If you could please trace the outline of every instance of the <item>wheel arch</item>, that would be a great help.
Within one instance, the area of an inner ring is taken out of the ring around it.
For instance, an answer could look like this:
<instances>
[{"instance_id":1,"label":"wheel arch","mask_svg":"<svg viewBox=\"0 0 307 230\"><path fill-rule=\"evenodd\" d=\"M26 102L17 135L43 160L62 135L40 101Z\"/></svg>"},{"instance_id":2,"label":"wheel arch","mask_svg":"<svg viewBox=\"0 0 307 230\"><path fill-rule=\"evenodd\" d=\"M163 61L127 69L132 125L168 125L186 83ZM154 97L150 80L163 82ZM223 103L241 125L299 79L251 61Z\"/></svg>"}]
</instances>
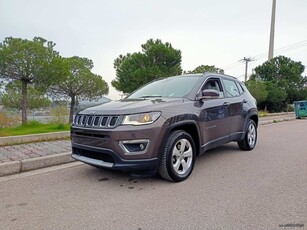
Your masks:
<instances>
[{"instance_id":1,"label":"wheel arch","mask_svg":"<svg viewBox=\"0 0 307 230\"><path fill-rule=\"evenodd\" d=\"M199 155L201 142L200 141L200 132L198 127L196 121L187 121L183 122L179 122L168 127L165 133L163 138L163 142L160 147L160 152L164 147L167 141L169 135L174 131L178 130L182 130L188 133L192 138L194 142L196 150L196 154L197 156Z\"/></svg>"},{"instance_id":2,"label":"wheel arch","mask_svg":"<svg viewBox=\"0 0 307 230\"><path fill-rule=\"evenodd\" d=\"M259 118L257 114L253 114L248 118L254 121L257 127L258 127Z\"/></svg>"},{"instance_id":3,"label":"wheel arch","mask_svg":"<svg viewBox=\"0 0 307 230\"><path fill-rule=\"evenodd\" d=\"M244 139L247 129L247 125L248 127L249 120L253 120L255 122L256 126L257 129L258 127L259 119L257 110L250 110L249 113L245 119L244 128L243 132L239 140L240 140Z\"/></svg>"}]
</instances>

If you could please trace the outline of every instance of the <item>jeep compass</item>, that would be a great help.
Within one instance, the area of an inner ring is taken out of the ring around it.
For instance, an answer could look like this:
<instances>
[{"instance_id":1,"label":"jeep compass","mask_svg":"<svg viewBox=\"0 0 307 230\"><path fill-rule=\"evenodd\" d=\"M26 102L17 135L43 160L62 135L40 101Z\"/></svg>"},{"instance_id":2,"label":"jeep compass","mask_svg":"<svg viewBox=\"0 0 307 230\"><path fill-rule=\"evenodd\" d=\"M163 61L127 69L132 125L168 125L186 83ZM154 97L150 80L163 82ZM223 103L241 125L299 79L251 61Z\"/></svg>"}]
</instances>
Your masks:
<instances>
[{"instance_id":1,"label":"jeep compass","mask_svg":"<svg viewBox=\"0 0 307 230\"><path fill-rule=\"evenodd\" d=\"M192 172L197 156L204 153L209 149L231 142L237 142L240 149L245 150L252 150L256 146L257 138L258 114L255 100L243 83L233 77L226 75L211 73L174 76L157 80L140 88L122 100L109 102L98 106L86 109L75 116L71 129L72 153L73 158L93 166L132 172L143 172L158 173L164 178L171 181L179 182L188 178Z\"/></svg>"}]
</instances>

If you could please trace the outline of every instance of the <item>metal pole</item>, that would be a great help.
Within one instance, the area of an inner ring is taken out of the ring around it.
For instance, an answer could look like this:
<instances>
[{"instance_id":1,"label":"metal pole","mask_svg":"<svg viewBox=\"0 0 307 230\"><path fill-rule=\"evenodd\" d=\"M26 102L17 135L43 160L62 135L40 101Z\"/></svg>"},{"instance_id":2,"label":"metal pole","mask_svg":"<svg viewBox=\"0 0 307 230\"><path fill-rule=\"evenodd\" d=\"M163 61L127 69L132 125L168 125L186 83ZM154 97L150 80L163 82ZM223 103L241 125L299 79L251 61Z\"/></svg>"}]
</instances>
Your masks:
<instances>
[{"instance_id":1,"label":"metal pole","mask_svg":"<svg viewBox=\"0 0 307 230\"><path fill-rule=\"evenodd\" d=\"M248 62L253 61L251 58L247 58L245 57L241 60L245 62L245 83L247 80L247 74L248 66Z\"/></svg>"},{"instance_id":2,"label":"metal pole","mask_svg":"<svg viewBox=\"0 0 307 230\"><path fill-rule=\"evenodd\" d=\"M248 66L248 62L251 60L246 59L248 60L244 60L246 61L245 70L245 83L247 80L247 74Z\"/></svg>"},{"instance_id":3,"label":"metal pole","mask_svg":"<svg viewBox=\"0 0 307 230\"><path fill-rule=\"evenodd\" d=\"M272 7L271 23L270 36L269 49L268 60L269 60L273 58L274 45L274 41L275 25L275 18L276 4L276 0L273 0Z\"/></svg>"}]
</instances>

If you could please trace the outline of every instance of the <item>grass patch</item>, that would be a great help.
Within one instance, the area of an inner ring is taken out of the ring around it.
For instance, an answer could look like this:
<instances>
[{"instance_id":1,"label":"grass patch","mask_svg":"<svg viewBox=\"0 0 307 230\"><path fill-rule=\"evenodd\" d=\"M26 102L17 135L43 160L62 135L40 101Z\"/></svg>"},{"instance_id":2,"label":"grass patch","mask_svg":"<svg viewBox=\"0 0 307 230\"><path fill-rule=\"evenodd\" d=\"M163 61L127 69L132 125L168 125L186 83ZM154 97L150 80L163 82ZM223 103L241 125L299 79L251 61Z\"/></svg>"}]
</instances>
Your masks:
<instances>
[{"instance_id":1,"label":"grass patch","mask_svg":"<svg viewBox=\"0 0 307 230\"><path fill-rule=\"evenodd\" d=\"M21 125L16 127L10 128L4 128L0 130L0 137L7 136L11 136L26 135L31 134L48 133L52 132L69 131L70 129L70 124L43 124L39 122L35 121L30 121L32 122L29 122L25 125Z\"/></svg>"},{"instance_id":2,"label":"grass patch","mask_svg":"<svg viewBox=\"0 0 307 230\"><path fill-rule=\"evenodd\" d=\"M258 113L259 117L264 117L268 115L268 112L264 111L259 111Z\"/></svg>"}]
</instances>

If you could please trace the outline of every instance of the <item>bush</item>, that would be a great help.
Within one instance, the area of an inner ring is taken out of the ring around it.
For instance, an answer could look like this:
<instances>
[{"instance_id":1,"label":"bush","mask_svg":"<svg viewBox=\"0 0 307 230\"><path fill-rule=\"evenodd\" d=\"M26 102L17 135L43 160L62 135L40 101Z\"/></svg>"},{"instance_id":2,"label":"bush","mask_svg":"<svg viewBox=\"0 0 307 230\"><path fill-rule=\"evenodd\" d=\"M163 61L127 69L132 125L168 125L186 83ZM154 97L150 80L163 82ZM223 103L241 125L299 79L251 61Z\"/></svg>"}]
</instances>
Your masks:
<instances>
[{"instance_id":1,"label":"bush","mask_svg":"<svg viewBox=\"0 0 307 230\"><path fill-rule=\"evenodd\" d=\"M8 128L18 126L16 125L20 124L20 120L19 116L11 114L10 116L5 112L0 112L0 128Z\"/></svg>"},{"instance_id":2,"label":"bush","mask_svg":"<svg viewBox=\"0 0 307 230\"><path fill-rule=\"evenodd\" d=\"M49 123L52 124L67 124L68 122L68 110L66 106L59 106L51 109L50 114L53 117L49 119Z\"/></svg>"},{"instance_id":3,"label":"bush","mask_svg":"<svg viewBox=\"0 0 307 230\"><path fill-rule=\"evenodd\" d=\"M260 117L264 117L268 115L268 112L266 111L261 110L258 112L259 116Z\"/></svg>"},{"instance_id":4,"label":"bush","mask_svg":"<svg viewBox=\"0 0 307 230\"><path fill-rule=\"evenodd\" d=\"M58 124L56 127L57 130L64 130L66 128L65 124Z\"/></svg>"},{"instance_id":5,"label":"bush","mask_svg":"<svg viewBox=\"0 0 307 230\"><path fill-rule=\"evenodd\" d=\"M43 124L41 122L37 121L33 120L35 121L29 121L25 124L24 124L20 127L29 128L35 128L40 126Z\"/></svg>"},{"instance_id":6,"label":"bush","mask_svg":"<svg viewBox=\"0 0 307 230\"><path fill-rule=\"evenodd\" d=\"M293 112L294 110L294 105L292 104L288 104L287 108L287 112Z\"/></svg>"}]
</instances>

